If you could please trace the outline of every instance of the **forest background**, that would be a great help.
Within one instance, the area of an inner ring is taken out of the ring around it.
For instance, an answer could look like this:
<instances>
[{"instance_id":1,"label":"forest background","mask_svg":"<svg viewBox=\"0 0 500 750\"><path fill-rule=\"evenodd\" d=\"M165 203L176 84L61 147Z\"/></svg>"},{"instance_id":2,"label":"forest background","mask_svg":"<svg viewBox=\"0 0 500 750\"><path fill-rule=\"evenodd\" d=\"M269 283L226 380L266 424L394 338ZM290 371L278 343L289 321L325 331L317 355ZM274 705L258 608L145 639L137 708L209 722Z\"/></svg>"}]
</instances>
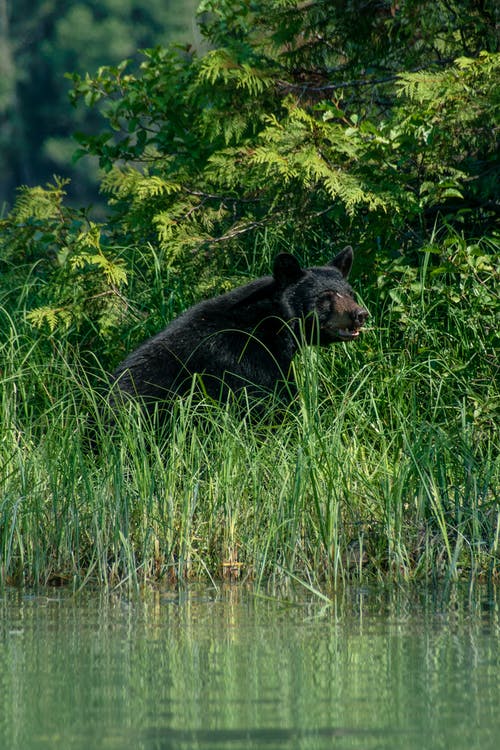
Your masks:
<instances>
[{"instance_id":1,"label":"forest background","mask_svg":"<svg viewBox=\"0 0 500 750\"><path fill-rule=\"evenodd\" d=\"M59 0L0 0L0 206L4 203L4 211L14 203L16 189L22 185L45 185L55 174L72 178L71 195L74 202L83 205L95 203L98 197L98 176L97 161L87 160L84 166L71 162L76 145L72 135L81 130L96 131L100 125L89 109L73 107L69 99L71 83L64 75L69 72L96 72L101 65L118 64L122 59L138 57L138 50L172 42L188 45L196 40L195 0L150 0L146 2L103 0L82 0L66 2Z\"/></svg>"},{"instance_id":2,"label":"forest background","mask_svg":"<svg viewBox=\"0 0 500 750\"><path fill-rule=\"evenodd\" d=\"M498 420L499 10L494 0L349 0L204 1L198 7L196 29L189 23L193 6L162 2L1 2L0 151L4 208L0 229L0 272L3 492L0 511L3 580L101 579L144 577L243 569L251 576L304 575L311 581L372 571L379 575L498 575L500 522L498 499ZM180 406L178 430L157 453L157 464L144 461L144 430L127 422L122 449L109 442L105 465L84 450L86 414L99 415L99 385L124 354L192 302L268 272L276 252L293 251L304 265L323 262L347 243L356 247L355 288L372 312L372 323L361 344L303 356L300 410L262 443L230 414L209 410L205 429L194 427ZM176 47L164 44L173 16L191 38Z\"/></svg>"}]
</instances>

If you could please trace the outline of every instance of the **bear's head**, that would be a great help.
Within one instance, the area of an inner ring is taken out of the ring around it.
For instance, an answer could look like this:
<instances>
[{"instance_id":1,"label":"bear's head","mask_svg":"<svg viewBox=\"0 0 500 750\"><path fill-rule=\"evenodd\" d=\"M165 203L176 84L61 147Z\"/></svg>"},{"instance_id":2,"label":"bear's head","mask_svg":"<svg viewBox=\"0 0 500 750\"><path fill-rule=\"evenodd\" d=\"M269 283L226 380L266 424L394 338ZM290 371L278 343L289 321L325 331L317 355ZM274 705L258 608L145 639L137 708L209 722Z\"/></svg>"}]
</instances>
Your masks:
<instances>
[{"instance_id":1,"label":"bear's head","mask_svg":"<svg viewBox=\"0 0 500 750\"><path fill-rule=\"evenodd\" d=\"M367 310L360 306L355 300L353 290L346 280L352 267L353 255L352 247L348 246L337 255L325 266L302 269L294 256L287 253L280 253L275 259L273 275L287 322L298 321L300 329L307 343L325 345L339 341L348 341L357 338L369 314Z\"/></svg>"}]
</instances>

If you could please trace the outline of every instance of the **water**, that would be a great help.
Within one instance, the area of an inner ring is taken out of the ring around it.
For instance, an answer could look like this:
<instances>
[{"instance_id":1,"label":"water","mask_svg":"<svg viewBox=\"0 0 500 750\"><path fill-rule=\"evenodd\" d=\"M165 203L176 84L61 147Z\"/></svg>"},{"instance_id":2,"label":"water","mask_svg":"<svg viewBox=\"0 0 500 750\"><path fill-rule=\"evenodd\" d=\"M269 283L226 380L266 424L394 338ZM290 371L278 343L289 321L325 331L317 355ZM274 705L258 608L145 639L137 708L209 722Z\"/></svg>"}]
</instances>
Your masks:
<instances>
[{"instance_id":1,"label":"water","mask_svg":"<svg viewBox=\"0 0 500 750\"><path fill-rule=\"evenodd\" d=\"M259 597L242 587L215 590L194 588L182 593L155 591L133 599L119 594L74 596L56 589L37 596L13 590L0 594L0 746L1 750L108 749L133 750L282 748L287 749L346 748L487 750L500 748L500 631L498 591L457 594L445 600L431 592L379 594L363 590L343 592L330 607L317 598L294 596L293 603Z\"/></svg>"}]
</instances>

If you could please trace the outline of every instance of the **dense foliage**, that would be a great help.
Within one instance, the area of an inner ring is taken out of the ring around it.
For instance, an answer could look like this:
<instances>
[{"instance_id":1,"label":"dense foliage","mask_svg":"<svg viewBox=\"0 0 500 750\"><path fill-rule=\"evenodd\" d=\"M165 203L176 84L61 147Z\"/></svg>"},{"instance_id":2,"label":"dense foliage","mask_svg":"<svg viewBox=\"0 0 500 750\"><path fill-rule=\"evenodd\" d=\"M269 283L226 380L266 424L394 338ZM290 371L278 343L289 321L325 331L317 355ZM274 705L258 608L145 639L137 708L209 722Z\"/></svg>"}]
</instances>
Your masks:
<instances>
[{"instance_id":1,"label":"dense foliage","mask_svg":"<svg viewBox=\"0 0 500 750\"><path fill-rule=\"evenodd\" d=\"M200 26L212 48L204 54L172 48L149 49L139 67L126 62L114 67L101 67L96 76L73 74L73 100L104 112L105 124L98 135L79 135L80 155L98 156L103 172L102 187L113 210L109 221L99 227L64 202L64 184L23 189L10 216L3 222L1 258L17 272L22 262L37 263L39 307L33 314L34 323L92 329L103 335L121 322L131 325L130 309L122 294L127 279L134 277L134 299L146 304L155 262L196 280L198 292L218 290L223 276L248 269L248 258L259 258L259 247L295 246L305 262L325 256L325 245L355 244L367 285L383 281L390 260L418 265L417 249L438 221L452 222L467 238L493 232L498 216L498 127L500 63L495 32L495 3L479 2L334 3L323 0L307 3L278 0L271 2L202 2ZM432 259L440 269L451 261L434 254Z\"/></svg>"}]
</instances>

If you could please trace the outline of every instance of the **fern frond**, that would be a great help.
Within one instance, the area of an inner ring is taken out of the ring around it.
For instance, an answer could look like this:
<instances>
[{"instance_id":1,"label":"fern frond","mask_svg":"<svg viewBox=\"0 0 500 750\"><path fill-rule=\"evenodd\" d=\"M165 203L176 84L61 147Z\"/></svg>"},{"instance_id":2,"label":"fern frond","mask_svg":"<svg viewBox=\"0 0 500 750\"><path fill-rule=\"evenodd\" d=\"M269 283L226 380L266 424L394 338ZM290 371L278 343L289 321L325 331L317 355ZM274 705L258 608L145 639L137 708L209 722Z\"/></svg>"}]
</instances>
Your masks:
<instances>
[{"instance_id":1,"label":"fern frond","mask_svg":"<svg viewBox=\"0 0 500 750\"><path fill-rule=\"evenodd\" d=\"M199 81L208 83L212 86L221 81L225 84L234 83L236 87L244 89L253 96L257 96L273 84L273 78L263 70L252 66L248 63L237 63L227 49L221 48L209 52L204 56L199 72Z\"/></svg>"},{"instance_id":2,"label":"fern frond","mask_svg":"<svg viewBox=\"0 0 500 750\"><path fill-rule=\"evenodd\" d=\"M33 219L40 220L44 220L56 218L59 214L61 204L66 194L64 188L70 181L55 177L53 185L49 184L44 188L40 186L30 187L23 186L19 188L17 198L12 211L12 218L19 223L23 223Z\"/></svg>"},{"instance_id":3,"label":"fern frond","mask_svg":"<svg viewBox=\"0 0 500 750\"><path fill-rule=\"evenodd\" d=\"M109 260L101 251L96 253L80 253L76 254L69 259L69 265L74 270L82 269L87 266L93 266L99 269L103 274L108 285L117 286L126 285L128 282L127 271L125 263L120 259Z\"/></svg>"},{"instance_id":4,"label":"fern frond","mask_svg":"<svg viewBox=\"0 0 500 750\"><path fill-rule=\"evenodd\" d=\"M43 306L34 309L27 313L27 320L36 328L41 329L47 325L52 334L60 326L65 328L69 327L73 317L70 309L63 307L56 308L48 306Z\"/></svg>"},{"instance_id":5,"label":"fern frond","mask_svg":"<svg viewBox=\"0 0 500 750\"><path fill-rule=\"evenodd\" d=\"M145 200L150 198L154 198L162 196L169 196L180 191L182 186L179 183L168 181L157 176L144 176L142 179L138 179L135 184L135 189L136 195L139 200Z\"/></svg>"}]
</instances>

